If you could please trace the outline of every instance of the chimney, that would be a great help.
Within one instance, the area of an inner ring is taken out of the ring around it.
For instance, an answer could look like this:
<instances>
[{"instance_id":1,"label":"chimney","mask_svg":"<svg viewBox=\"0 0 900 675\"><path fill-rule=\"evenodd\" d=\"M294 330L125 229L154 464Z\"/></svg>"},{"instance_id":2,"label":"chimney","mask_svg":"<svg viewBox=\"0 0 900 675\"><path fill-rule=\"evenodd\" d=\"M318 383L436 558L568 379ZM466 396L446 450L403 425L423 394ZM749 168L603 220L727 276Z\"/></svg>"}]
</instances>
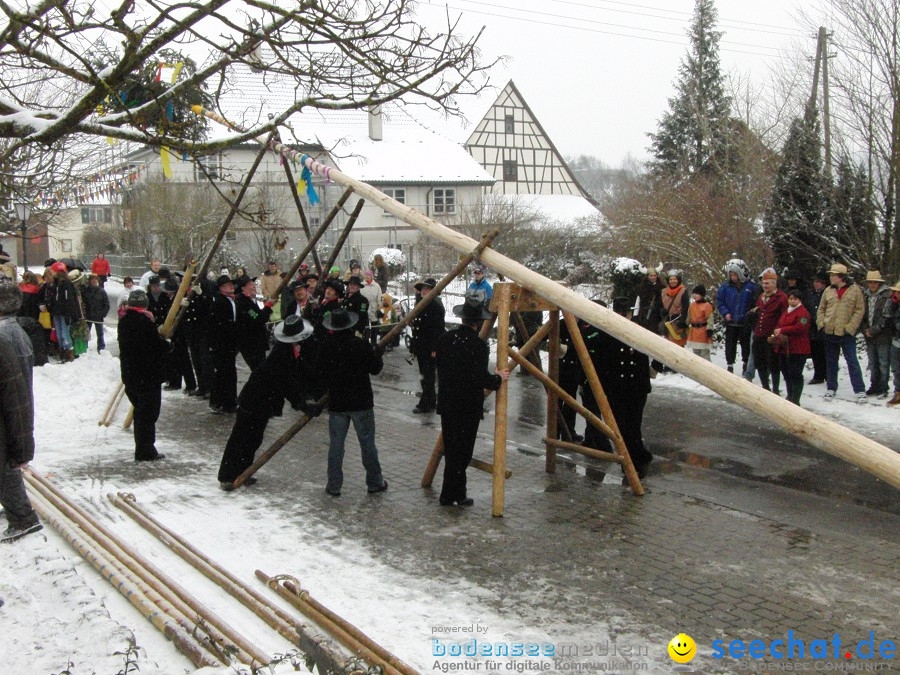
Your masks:
<instances>
[{"instance_id":1,"label":"chimney","mask_svg":"<svg viewBox=\"0 0 900 675\"><path fill-rule=\"evenodd\" d=\"M383 124L380 104L369 109L368 116L369 138L374 141L379 141L383 140Z\"/></svg>"}]
</instances>

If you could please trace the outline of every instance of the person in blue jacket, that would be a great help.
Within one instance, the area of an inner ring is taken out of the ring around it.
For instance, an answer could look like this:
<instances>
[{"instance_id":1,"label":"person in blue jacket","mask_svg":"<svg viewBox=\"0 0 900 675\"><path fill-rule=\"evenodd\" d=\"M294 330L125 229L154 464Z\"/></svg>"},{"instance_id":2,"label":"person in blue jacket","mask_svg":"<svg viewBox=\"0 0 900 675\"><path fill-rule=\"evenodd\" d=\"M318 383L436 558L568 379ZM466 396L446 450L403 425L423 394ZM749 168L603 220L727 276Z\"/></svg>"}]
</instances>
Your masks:
<instances>
[{"instance_id":1,"label":"person in blue jacket","mask_svg":"<svg viewBox=\"0 0 900 675\"><path fill-rule=\"evenodd\" d=\"M754 301L758 294L757 286L750 278L750 270L741 259L732 259L725 264L725 271L729 279L719 287L717 294L717 308L724 321L725 329L725 353L728 372L733 373L738 343L741 347L742 373L746 372L748 359L750 355L750 322L747 313L754 305Z\"/></svg>"},{"instance_id":2,"label":"person in blue jacket","mask_svg":"<svg viewBox=\"0 0 900 675\"><path fill-rule=\"evenodd\" d=\"M468 292L479 292L483 294L485 306L489 306L492 295L492 285L486 279L485 274L487 269L485 265L476 263L472 265L474 277L472 282L468 285Z\"/></svg>"}]
</instances>

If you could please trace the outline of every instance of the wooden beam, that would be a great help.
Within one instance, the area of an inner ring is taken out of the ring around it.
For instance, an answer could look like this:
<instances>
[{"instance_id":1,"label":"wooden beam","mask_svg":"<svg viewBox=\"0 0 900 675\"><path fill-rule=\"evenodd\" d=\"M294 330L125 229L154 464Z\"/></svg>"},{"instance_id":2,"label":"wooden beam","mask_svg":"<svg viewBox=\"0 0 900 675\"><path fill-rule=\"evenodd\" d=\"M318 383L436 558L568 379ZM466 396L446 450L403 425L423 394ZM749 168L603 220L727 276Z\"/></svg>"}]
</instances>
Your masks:
<instances>
[{"instance_id":1,"label":"wooden beam","mask_svg":"<svg viewBox=\"0 0 900 675\"><path fill-rule=\"evenodd\" d=\"M507 437L508 381L503 381L496 394L493 462L492 515L496 517L502 517L503 513L505 497L506 441ZM498 332L496 364L498 369L505 369L509 352L509 329L511 284L498 283L494 285L492 301L492 305L496 308Z\"/></svg>"},{"instance_id":2,"label":"wooden beam","mask_svg":"<svg viewBox=\"0 0 900 675\"><path fill-rule=\"evenodd\" d=\"M615 462L621 464L621 458L616 454L591 448L578 444L546 437L541 441L546 445L549 452L552 447L557 447L569 450L598 459Z\"/></svg>"}]
</instances>

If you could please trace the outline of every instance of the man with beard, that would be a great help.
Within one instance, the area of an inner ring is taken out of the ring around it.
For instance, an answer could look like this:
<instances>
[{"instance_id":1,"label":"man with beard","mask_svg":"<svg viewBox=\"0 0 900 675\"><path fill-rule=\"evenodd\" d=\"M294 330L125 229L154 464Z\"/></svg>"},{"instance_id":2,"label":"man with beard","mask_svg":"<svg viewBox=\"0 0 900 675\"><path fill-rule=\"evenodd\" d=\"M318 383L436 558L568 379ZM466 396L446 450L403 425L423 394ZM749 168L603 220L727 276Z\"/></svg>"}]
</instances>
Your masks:
<instances>
[{"instance_id":1,"label":"man with beard","mask_svg":"<svg viewBox=\"0 0 900 675\"><path fill-rule=\"evenodd\" d=\"M418 404L413 409L414 413L426 413L434 411L436 407L436 392L435 388L436 366L434 351L438 340L445 331L445 310L438 296L412 321L412 335L409 350L417 359L422 390ZM432 277L414 284L416 304L420 303L425 295L432 291L437 283Z\"/></svg>"}]
</instances>

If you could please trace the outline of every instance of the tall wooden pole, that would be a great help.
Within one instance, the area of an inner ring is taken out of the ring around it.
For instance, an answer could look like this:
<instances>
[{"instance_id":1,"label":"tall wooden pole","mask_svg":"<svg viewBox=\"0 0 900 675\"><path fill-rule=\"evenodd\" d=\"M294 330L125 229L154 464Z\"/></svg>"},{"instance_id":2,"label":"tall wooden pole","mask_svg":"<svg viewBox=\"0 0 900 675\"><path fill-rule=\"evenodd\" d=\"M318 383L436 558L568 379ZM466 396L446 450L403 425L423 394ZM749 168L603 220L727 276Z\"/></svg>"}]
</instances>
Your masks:
<instances>
[{"instance_id":1,"label":"tall wooden pole","mask_svg":"<svg viewBox=\"0 0 900 675\"><path fill-rule=\"evenodd\" d=\"M505 483L508 393L508 381L503 381L496 394L493 464L492 501L492 516L502 517L505 499ZM496 367L505 369L509 355L510 286L506 284L497 284L492 298L497 315L497 356Z\"/></svg>"},{"instance_id":2,"label":"tall wooden pole","mask_svg":"<svg viewBox=\"0 0 900 675\"><path fill-rule=\"evenodd\" d=\"M900 489L900 454L881 444L833 421L798 407L785 404L782 398L716 366L659 336L489 248L482 253L482 262L564 310L568 311L729 400L780 426L788 432L817 448L858 466ZM296 157L313 172L354 190L359 195L428 235L464 253L472 250L478 244L473 239L444 225L389 197L374 187L283 146L274 149Z\"/></svg>"},{"instance_id":3,"label":"tall wooden pole","mask_svg":"<svg viewBox=\"0 0 900 675\"><path fill-rule=\"evenodd\" d=\"M337 241L325 265L325 275L327 276L331 268L334 264L355 223L358 218L366 200L360 199L357 203Z\"/></svg>"},{"instance_id":4,"label":"tall wooden pole","mask_svg":"<svg viewBox=\"0 0 900 675\"><path fill-rule=\"evenodd\" d=\"M821 55L822 63L823 101L823 136L824 166L826 175L830 181L832 173L832 155L831 151L830 114L829 65L828 42L829 35L823 26L820 30L820 34L822 41L822 51ZM897 43L895 34L895 53Z\"/></svg>"},{"instance_id":5,"label":"tall wooden pole","mask_svg":"<svg viewBox=\"0 0 900 675\"><path fill-rule=\"evenodd\" d=\"M553 382L559 384L559 357L560 333L559 314L558 310L554 310L549 313L550 331L548 339L548 375ZM560 413L557 394L551 387L547 392L547 436L555 439L558 435L558 421ZM545 461L545 469L547 473L554 473L556 469L556 451L554 447L548 446Z\"/></svg>"}]
</instances>

